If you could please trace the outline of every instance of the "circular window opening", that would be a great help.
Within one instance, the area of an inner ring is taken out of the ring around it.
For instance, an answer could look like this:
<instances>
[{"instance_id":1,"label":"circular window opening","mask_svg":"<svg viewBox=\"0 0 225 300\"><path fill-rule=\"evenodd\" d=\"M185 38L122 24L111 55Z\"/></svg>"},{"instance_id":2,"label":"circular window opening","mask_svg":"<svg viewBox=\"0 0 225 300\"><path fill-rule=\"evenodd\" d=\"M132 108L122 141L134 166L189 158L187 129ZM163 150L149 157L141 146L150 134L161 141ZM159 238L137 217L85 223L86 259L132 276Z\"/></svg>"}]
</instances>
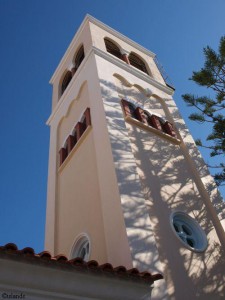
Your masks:
<instances>
[{"instance_id":1,"label":"circular window opening","mask_svg":"<svg viewBox=\"0 0 225 300\"><path fill-rule=\"evenodd\" d=\"M172 228L176 235L183 244L190 250L194 251L201 252L205 250L207 246L207 240L206 236L204 232L198 223L192 218L188 215L183 212L176 212L172 214L171 218L171 222Z\"/></svg>"},{"instance_id":2,"label":"circular window opening","mask_svg":"<svg viewBox=\"0 0 225 300\"><path fill-rule=\"evenodd\" d=\"M88 261L90 254L90 243L88 237L85 235L83 235L76 241L74 246L72 252L71 258L81 257L84 261Z\"/></svg>"}]
</instances>

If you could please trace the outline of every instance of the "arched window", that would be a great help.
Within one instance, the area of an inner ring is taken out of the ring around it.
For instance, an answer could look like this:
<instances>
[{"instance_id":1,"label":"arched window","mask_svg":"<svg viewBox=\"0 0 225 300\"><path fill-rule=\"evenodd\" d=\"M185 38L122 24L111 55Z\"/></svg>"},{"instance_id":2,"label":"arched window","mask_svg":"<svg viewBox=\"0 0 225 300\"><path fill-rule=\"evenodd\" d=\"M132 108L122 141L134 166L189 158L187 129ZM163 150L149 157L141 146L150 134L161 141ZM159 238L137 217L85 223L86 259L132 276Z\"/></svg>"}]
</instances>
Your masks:
<instances>
[{"instance_id":1,"label":"arched window","mask_svg":"<svg viewBox=\"0 0 225 300\"><path fill-rule=\"evenodd\" d=\"M206 249L208 244L206 235L205 234L203 230L200 226L195 219L192 218L187 214L183 212L179 211L180 212L176 212L172 213L170 220L173 231L185 247L186 247L190 250L198 252L202 252Z\"/></svg>"},{"instance_id":2,"label":"arched window","mask_svg":"<svg viewBox=\"0 0 225 300\"><path fill-rule=\"evenodd\" d=\"M143 117L144 123L148 125L153 127L153 124L151 118L151 114L147 111L144 110L143 113Z\"/></svg>"},{"instance_id":3,"label":"arched window","mask_svg":"<svg viewBox=\"0 0 225 300\"><path fill-rule=\"evenodd\" d=\"M64 146L60 149L59 153L60 159L60 165L64 162L68 155L68 143L66 142Z\"/></svg>"},{"instance_id":4,"label":"arched window","mask_svg":"<svg viewBox=\"0 0 225 300\"><path fill-rule=\"evenodd\" d=\"M177 137L177 135L172 124L170 122L166 121L163 125L164 129L165 132L170 135L174 137Z\"/></svg>"},{"instance_id":5,"label":"arched window","mask_svg":"<svg viewBox=\"0 0 225 300\"><path fill-rule=\"evenodd\" d=\"M90 242L87 236L86 235L82 235L75 243L75 245L73 247L71 254L71 258L81 257L84 261L88 261L90 254Z\"/></svg>"},{"instance_id":6,"label":"arched window","mask_svg":"<svg viewBox=\"0 0 225 300\"><path fill-rule=\"evenodd\" d=\"M134 53L130 53L129 58L130 64L136 68L144 72L149 75L149 74L146 67L145 62L135 54Z\"/></svg>"},{"instance_id":7,"label":"arched window","mask_svg":"<svg viewBox=\"0 0 225 300\"><path fill-rule=\"evenodd\" d=\"M74 59L75 65L75 69L77 70L83 60L85 56L84 53L84 49L83 44L79 49L75 57L75 61Z\"/></svg>"},{"instance_id":8,"label":"arched window","mask_svg":"<svg viewBox=\"0 0 225 300\"><path fill-rule=\"evenodd\" d=\"M161 122L159 117L153 114L152 114L150 118L152 126L151 124L151 126L161 131L163 131Z\"/></svg>"},{"instance_id":9,"label":"arched window","mask_svg":"<svg viewBox=\"0 0 225 300\"><path fill-rule=\"evenodd\" d=\"M163 132L167 133L167 132L164 125L165 125L165 120L163 118L159 117L158 116L159 123L160 121L161 129Z\"/></svg>"},{"instance_id":10,"label":"arched window","mask_svg":"<svg viewBox=\"0 0 225 300\"><path fill-rule=\"evenodd\" d=\"M128 104L131 114L132 117L138 119L137 116L136 112L136 108L135 105L129 102L128 103Z\"/></svg>"},{"instance_id":11,"label":"arched window","mask_svg":"<svg viewBox=\"0 0 225 300\"><path fill-rule=\"evenodd\" d=\"M119 47L110 40L106 38L104 39L107 52L108 52L117 57L120 59L122 59L122 57Z\"/></svg>"},{"instance_id":12,"label":"arched window","mask_svg":"<svg viewBox=\"0 0 225 300\"><path fill-rule=\"evenodd\" d=\"M120 101L122 102L123 110L124 110L125 116L129 116L138 120L139 120L139 118L136 108L136 106L128 101L127 101L123 99Z\"/></svg>"},{"instance_id":13,"label":"arched window","mask_svg":"<svg viewBox=\"0 0 225 300\"><path fill-rule=\"evenodd\" d=\"M69 71L65 74L63 81L62 80L61 91L61 95L63 94L70 82L72 78L72 73L73 72Z\"/></svg>"}]
</instances>

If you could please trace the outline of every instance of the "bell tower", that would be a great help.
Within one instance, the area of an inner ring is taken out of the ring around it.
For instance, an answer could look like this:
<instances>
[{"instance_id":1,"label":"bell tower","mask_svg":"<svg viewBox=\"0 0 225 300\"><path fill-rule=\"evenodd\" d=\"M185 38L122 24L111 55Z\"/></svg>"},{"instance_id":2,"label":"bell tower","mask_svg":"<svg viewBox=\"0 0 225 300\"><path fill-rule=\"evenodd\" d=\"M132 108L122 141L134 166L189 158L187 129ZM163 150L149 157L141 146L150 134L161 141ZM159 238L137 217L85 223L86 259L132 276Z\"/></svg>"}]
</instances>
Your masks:
<instances>
[{"instance_id":1,"label":"bell tower","mask_svg":"<svg viewBox=\"0 0 225 300\"><path fill-rule=\"evenodd\" d=\"M156 55L92 17L86 16L50 81L53 87L52 112L47 122L50 127L50 144L45 248L55 254L65 253L69 258L79 256L86 260L94 259L101 263L109 262L114 265L123 265L128 268L136 267L140 270L158 271L164 275L165 281L160 281L153 290L153 299L213 299L219 299L223 295L225 286L223 278L224 266L222 251L225 247L225 238L222 223L224 216L222 207L223 203L212 179L179 113L173 98L174 89L165 82L153 59Z\"/></svg>"}]
</instances>

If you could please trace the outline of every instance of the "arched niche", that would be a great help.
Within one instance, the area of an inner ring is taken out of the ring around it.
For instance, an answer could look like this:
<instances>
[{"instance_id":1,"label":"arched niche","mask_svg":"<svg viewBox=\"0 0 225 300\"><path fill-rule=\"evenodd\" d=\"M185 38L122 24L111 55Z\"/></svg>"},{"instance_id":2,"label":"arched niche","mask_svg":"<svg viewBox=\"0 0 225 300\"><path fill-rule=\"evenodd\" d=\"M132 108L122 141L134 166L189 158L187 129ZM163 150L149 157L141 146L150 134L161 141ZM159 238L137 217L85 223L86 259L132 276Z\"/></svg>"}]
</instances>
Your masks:
<instances>
[{"instance_id":1,"label":"arched niche","mask_svg":"<svg viewBox=\"0 0 225 300\"><path fill-rule=\"evenodd\" d=\"M80 233L82 234L79 234L77 238L76 238L71 250L70 257L70 259L77 258L77 257L81 258L85 261L88 261L90 257L91 248L91 244L89 236L85 233Z\"/></svg>"}]
</instances>

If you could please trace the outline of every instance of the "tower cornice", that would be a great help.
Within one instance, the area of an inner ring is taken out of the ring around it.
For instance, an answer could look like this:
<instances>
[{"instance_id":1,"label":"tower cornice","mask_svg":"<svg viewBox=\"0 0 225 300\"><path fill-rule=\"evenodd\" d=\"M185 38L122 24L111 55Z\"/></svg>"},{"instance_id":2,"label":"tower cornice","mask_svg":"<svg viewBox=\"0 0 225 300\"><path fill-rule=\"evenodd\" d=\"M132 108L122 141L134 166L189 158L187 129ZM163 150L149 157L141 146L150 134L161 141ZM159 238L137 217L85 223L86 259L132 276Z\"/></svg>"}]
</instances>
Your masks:
<instances>
[{"instance_id":1,"label":"tower cornice","mask_svg":"<svg viewBox=\"0 0 225 300\"><path fill-rule=\"evenodd\" d=\"M133 75L145 81L162 91L169 95L173 95L174 94L174 90L173 89L166 86L157 81L153 78L136 68L131 65L129 65L125 63L121 60L112 55L107 52L105 52L100 49L93 46L92 48L95 54L109 61L132 74Z\"/></svg>"},{"instance_id":2,"label":"tower cornice","mask_svg":"<svg viewBox=\"0 0 225 300\"><path fill-rule=\"evenodd\" d=\"M153 58L156 57L154 53L135 42L130 39L107 25L96 19L90 15L87 14L84 19L75 35L70 44L67 50L61 60L58 66L52 76L50 80L50 84L53 84L55 78L61 70L63 66L63 63L74 49L74 46L77 40L81 34L86 24L91 23L96 25L104 30L120 39L145 54Z\"/></svg>"}]
</instances>

